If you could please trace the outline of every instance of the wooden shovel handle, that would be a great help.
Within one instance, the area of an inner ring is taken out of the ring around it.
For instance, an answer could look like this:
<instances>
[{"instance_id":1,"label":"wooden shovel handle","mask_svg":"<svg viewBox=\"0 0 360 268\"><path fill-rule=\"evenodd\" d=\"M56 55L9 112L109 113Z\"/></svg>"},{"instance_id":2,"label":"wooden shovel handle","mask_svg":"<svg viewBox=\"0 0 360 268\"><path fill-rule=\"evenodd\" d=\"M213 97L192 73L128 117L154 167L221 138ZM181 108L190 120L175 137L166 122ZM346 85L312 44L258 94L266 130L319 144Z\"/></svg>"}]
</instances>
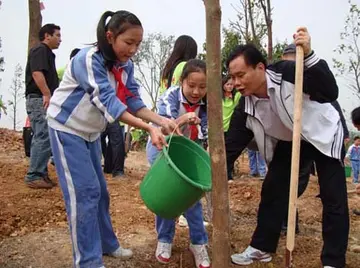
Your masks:
<instances>
[{"instance_id":1,"label":"wooden shovel handle","mask_svg":"<svg viewBox=\"0 0 360 268\"><path fill-rule=\"evenodd\" d=\"M298 184L299 170L300 154L301 132L302 107L303 91L303 82L304 60L304 54L302 46L296 46L296 57L295 80L294 107L293 130L292 151L291 168L290 189L289 204L288 223L287 236L286 247L288 252L287 255L287 259L290 258L290 260L287 260L287 266L291 268L291 253L294 249L295 243L296 209L297 205L298 193Z\"/></svg>"}]
</instances>

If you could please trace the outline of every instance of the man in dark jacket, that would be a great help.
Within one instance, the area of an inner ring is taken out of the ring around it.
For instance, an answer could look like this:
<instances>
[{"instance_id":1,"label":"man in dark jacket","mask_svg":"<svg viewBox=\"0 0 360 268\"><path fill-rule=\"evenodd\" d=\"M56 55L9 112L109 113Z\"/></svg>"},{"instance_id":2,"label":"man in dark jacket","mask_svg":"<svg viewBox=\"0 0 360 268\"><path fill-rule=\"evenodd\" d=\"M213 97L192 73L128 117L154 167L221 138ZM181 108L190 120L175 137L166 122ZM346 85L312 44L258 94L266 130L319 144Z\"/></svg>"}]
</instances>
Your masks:
<instances>
[{"instance_id":1,"label":"man in dark jacket","mask_svg":"<svg viewBox=\"0 0 360 268\"><path fill-rule=\"evenodd\" d=\"M254 138L261 153L269 164L268 171L263 184L258 214L257 226L252 238L250 245L243 253L233 255L232 260L235 264L247 265L256 260L267 262L272 260L270 253L276 252L282 223L288 206L291 164L295 69L295 63L290 61L282 61L267 67L266 62L260 51L251 45L242 45L235 48L229 57L227 65L234 84L242 95L239 105L236 109L231 121L230 132L226 139L226 151L229 163L248 145L250 141ZM339 114L331 104L338 98L338 88L334 77L325 61L318 58L310 46L310 37L306 28L299 28L295 36L295 44L303 47L305 56L304 63L303 111L302 136L300 155L300 167L308 166L315 161L319 175L319 182L323 207L323 234L324 244L321 256L322 264L327 268L332 267L341 268L345 267L345 258L348 240L349 222L345 174L342 161L344 157L343 132Z\"/></svg>"},{"instance_id":2,"label":"man in dark jacket","mask_svg":"<svg viewBox=\"0 0 360 268\"><path fill-rule=\"evenodd\" d=\"M298 192L299 198L303 194L307 187L310 178L310 174L315 175L316 173L316 168L313 162L310 167L304 167L300 170L299 179L299 187ZM346 124L346 120L342 111L340 105L337 100L331 103L338 112L340 117L341 123L343 127L344 133L344 142L345 144L349 142L349 131ZM285 48L283 52L282 60L296 61L296 46L293 42ZM287 224L288 214L286 214L282 227L282 231L287 231ZM298 222L299 218L297 214L296 221L296 232L299 233L299 227Z\"/></svg>"},{"instance_id":3,"label":"man in dark jacket","mask_svg":"<svg viewBox=\"0 0 360 268\"><path fill-rule=\"evenodd\" d=\"M331 103L338 112L340 117L341 122L344 130L344 142L347 143L348 143L350 139L349 136L349 130L348 130L345 117L343 113L340 105L336 99L335 101ZM285 48L283 52L282 59L283 60L295 61L296 57L296 45L292 43Z\"/></svg>"}]
</instances>

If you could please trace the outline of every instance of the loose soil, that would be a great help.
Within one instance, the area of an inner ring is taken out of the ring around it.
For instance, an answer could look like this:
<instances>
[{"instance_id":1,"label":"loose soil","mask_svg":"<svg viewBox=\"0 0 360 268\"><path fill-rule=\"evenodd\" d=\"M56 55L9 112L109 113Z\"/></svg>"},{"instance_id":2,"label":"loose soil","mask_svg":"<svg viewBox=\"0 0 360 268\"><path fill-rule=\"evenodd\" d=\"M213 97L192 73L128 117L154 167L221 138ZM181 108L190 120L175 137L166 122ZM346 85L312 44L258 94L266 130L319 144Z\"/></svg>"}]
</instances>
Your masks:
<instances>
[{"instance_id":1,"label":"loose soil","mask_svg":"<svg viewBox=\"0 0 360 268\"><path fill-rule=\"evenodd\" d=\"M24 155L21 134L0 128L0 267L7 268L49 268L72 267L71 247L62 195L59 187L48 190L36 190L27 188L24 183L24 179L28 166L28 160ZM139 186L144 175L148 169L145 152L130 152L126 162L126 178L115 182L111 177L107 178L111 201L111 214L114 228L120 241L123 246L132 248L135 254L133 259L123 262L113 258L104 257L106 268L135 268L166 267L157 262L154 256L154 252L156 244L156 234L154 228L154 215L146 208L139 195ZM239 252L246 248L256 225L256 217L259 201L262 181L247 177L248 171L248 162L246 157L240 157L236 166L237 172L234 183L229 185L231 218L231 231L230 235L231 253ZM320 268L321 264L319 258L322 245L321 230L321 201L315 197L319 191L316 177L312 177L307 190L299 201L300 225L301 232L296 239L296 249L294 253L294 263L296 268ZM187 248L189 243L188 234L188 229L177 227L172 260L168 267L173 268L177 267L186 268L194 267L193 259ZM353 215L352 210L356 207L360 208L360 198L352 194L349 199L351 227L349 239L349 248L356 244L360 244L360 217ZM284 267L284 256L286 239L282 236L277 252L272 262L267 264L255 263L247 267L269 268L274 267ZM360 253L354 253L349 250L347 254L347 268L360 268ZM57 181L54 168L49 166L51 178ZM211 255L211 246L212 226L208 227L210 241L209 251ZM348 189L355 188L348 179ZM229 267L238 267L233 264Z\"/></svg>"}]
</instances>

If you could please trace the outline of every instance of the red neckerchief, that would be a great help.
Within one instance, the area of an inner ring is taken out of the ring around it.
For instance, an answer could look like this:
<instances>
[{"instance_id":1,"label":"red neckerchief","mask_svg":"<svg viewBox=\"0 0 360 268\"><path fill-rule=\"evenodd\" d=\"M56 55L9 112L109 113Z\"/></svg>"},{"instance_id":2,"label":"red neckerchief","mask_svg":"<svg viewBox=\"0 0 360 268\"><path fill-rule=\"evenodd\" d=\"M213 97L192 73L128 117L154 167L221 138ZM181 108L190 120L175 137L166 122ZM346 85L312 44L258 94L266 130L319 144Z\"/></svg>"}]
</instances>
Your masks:
<instances>
[{"instance_id":1,"label":"red neckerchief","mask_svg":"<svg viewBox=\"0 0 360 268\"><path fill-rule=\"evenodd\" d=\"M117 97L119 98L122 103L126 105L126 97L132 96L130 97L135 97L135 95L131 92L130 92L128 88L123 84L122 77L123 68L120 68L118 69L114 66L111 71L114 75L116 82L117 80L118 85L116 93Z\"/></svg>"},{"instance_id":2,"label":"red neckerchief","mask_svg":"<svg viewBox=\"0 0 360 268\"><path fill-rule=\"evenodd\" d=\"M198 130L197 125L190 125L190 130L191 132L190 139L196 141L194 140L198 139ZM199 106L199 104L191 105L187 103L183 103L183 105L186 111L189 112L195 112L196 110Z\"/></svg>"}]
</instances>

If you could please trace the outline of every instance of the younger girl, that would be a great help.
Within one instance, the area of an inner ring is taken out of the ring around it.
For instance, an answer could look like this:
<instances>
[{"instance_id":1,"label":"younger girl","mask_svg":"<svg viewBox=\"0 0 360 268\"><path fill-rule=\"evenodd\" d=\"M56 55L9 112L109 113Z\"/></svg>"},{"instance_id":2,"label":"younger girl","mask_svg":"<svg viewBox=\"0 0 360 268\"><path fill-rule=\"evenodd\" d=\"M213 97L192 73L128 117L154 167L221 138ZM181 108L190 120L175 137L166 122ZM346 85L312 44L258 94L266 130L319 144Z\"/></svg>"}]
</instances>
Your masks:
<instances>
[{"instance_id":1,"label":"younger girl","mask_svg":"<svg viewBox=\"0 0 360 268\"><path fill-rule=\"evenodd\" d=\"M180 82L180 77L182 73L183 69L185 65L188 60L193 59L197 56L197 45L195 40L191 37L186 35L181 35L183 36L178 37L175 42L173 50L168 60L167 61L162 74L160 89L160 94L163 94L166 90L172 86L178 86Z\"/></svg>"},{"instance_id":2,"label":"younger girl","mask_svg":"<svg viewBox=\"0 0 360 268\"><path fill-rule=\"evenodd\" d=\"M48 111L48 121L52 151L58 176L64 197L72 241L74 267L98 268L104 267L101 255L105 254L125 259L132 257L132 251L121 247L113 230L109 210L109 197L106 184L101 165L101 155L100 134L105 128L107 122L111 123L119 120L149 132L153 145L160 149L165 144L165 140L160 130L136 118L138 117L161 126L165 133L170 133L176 126L175 122L154 113L147 109L139 95L139 87L134 78L134 70L131 58L136 52L143 37L143 29L140 21L134 14L124 11L113 12L107 11L102 15L97 28L97 42L96 46L83 49L73 58L67 67L62 81L52 97Z\"/></svg>"},{"instance_id":3,"label":"younger girl","mask_svg":"<svg viewBox=\"0 0 360 268\"><path fill-rule=\"evenodd\" d=\"M223 125L225 138L229 128L232 115L234 111L234 110L238 104L241 96L241 94L235 89L231 79L230 76L225 76L223 79L222 83L223 101L222 99L223 119ZM232 163L232 164L228 169L228 179L230 183L233 179L232 175L234 167L234 163Z\"/></svg>"},{"instance_id":4,"label":"younger girl","mask_svg":"<svg viewBox=\"0 0 360 268\"><path fill-rule=\"evenodd\" d=\"M206 67L203 61L194 59L187 62L180 78L180 86L173 87L167 90L165 94L160 99L158 103L158 110L160 115L173 119L180 125L187 123L184 127L189 127L183 130L184 135L187 134L190 139L197 141L201 130L203 136L207 138L207 122L206 105L203 99L206 94ZM184 214L187 219L189 227L191 244L190 249L194 256L197 268L207 268L211 266L206 247L208 240L207 234L203 222L203 215L201 202L197 202L194 206L188 209ZM162 263L169 263L172 251L172 244L175 232L175 220L164 219L158 216L156 218L156 228L158 235L158 242L155 255L158 261ZM150 143L147 144L147 156L150 164L153 164L159 152L160 151ZM195 124L200 124L200 131L197 125Z\"/></svg>"}]
</instances>

